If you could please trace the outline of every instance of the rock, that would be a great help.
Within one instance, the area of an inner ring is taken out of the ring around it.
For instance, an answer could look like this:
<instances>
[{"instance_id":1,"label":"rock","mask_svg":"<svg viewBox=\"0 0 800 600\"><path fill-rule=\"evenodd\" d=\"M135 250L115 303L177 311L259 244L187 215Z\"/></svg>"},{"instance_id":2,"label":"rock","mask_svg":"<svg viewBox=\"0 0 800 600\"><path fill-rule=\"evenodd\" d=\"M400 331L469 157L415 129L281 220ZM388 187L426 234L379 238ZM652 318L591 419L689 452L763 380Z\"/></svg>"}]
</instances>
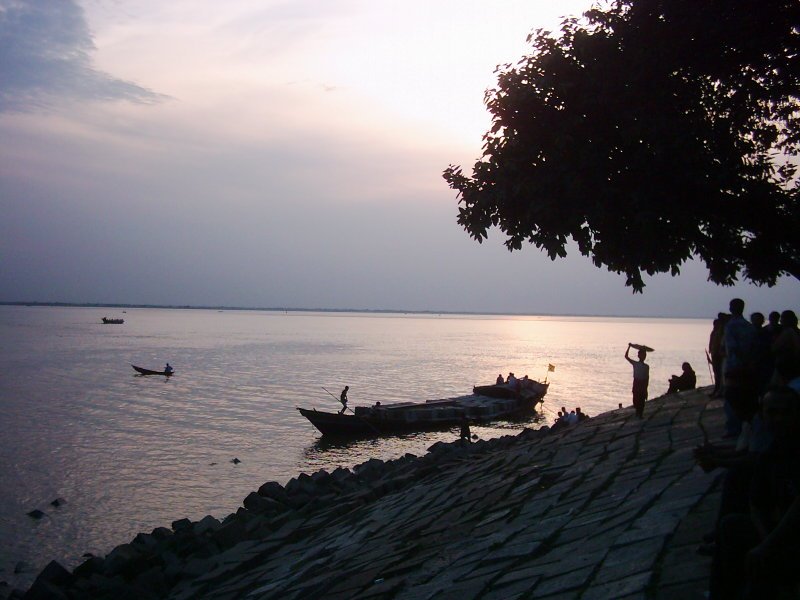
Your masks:
<instances>
[{"instance_id":1,"label":"rock","mask_svg":"<svg viewBox=\"0 0 800 600\"><path fill-rule=\"evenodd\" d=\"M342 467L337 467L331 474L332 479L338 483L342 483L348 480L352 475L351 471Z\"/></svg>"},{"instance_id":2,"label":"rock","mask_svg":"<svg viewBox=\"0 0 800 600\"><path fill-rule=\"evenodd\" d=\"M27 517L28 516L34 519L40 519L45 516L46 516L46 513L38 509L35 509L27 513Z\"/></svg>"},{"instance_id":3,"label":"rock","mask_svg":"<svg viewBox=\"0 0 800 600\"><path fill-rule=\"evenodd\" d=\"M38 578L24 596L24 600L68 600L68 596L56 585L46 581L39 581Z\"/></svg>"},{"instance_id":4,"label":"rock","mask_svg":"<svg viewBox=\"0 0 800 600\"><path fill-rule=\"evenodd\" d=\"M159 542L152 535L143 533L138 533L130 543L142 549L149 551L153 551L159 546Z\"/></svg>"},{"instance_id":5,"label":"rock","mask_svg":"<svg viewBox=\"0 0 800 600\"><path fill-rule=\"evenodd\" d=\"M37 577L37 580L41 580L56 584L57 585L64 585L70 582L73 577L61 564L56 561L51 561L40 573Z\"/></svg>"},{"instance_id":6,"label":"rock","mask_svg":"<svg viewBox=\"0 0 800 600\"><path fill-rule=\"evenodd\" d=\"M276 482L271 481L263 484L258 490L258 495L263 497L272 499L278 502L285 504L288 502L288 495L282 486Z\"/></svg>"},{"instance_id":7,"label":"rock","mask_svg":"<svg viewBox=\"0 0 800 600\"><path fill-rule=\"evenodd\" d=\"M78 578L89 578L94 574L102 574L104 566L104 561L101 557L92 556L75 568L73 572L74 576Z\"/></svg>"},{"instance_id":8,"label":"rock","mask_svg":"<svg viewBox=\"0 0 800 600\"><path fill-rule=\"evenodd\" d=\"M196 535L202 535L209 532L213 532L221 526L219 520L212 516L208 515L193 525L193 530Z\"/></svg>"},{"instance_id":9,"label":"rock","mask_svg":"<svg viewBox=\"0 0 800 600\"><path fill-rule=\"evenodd\" d=\"M50 502L51 505L55 507L59 507L66 503L66 502L67 501L60 497L57 498Z\"/></svg>"},{"instance_id":10,"label":"rock","mask_svg":"<svg viewBox=\"0 0 800 600\"><path fill-rule=\"evenodd\" d=\"M271 498L262 496L256 492L252 492L244 499L243 504L246 509L257 514L265 514L277 512L285 510L285 505Z\"/></svg>"},{"instance_id":11,"label":"rock","mask_svg":"<svg viewBox=\"0 0 800 600\"><path fill-rule=\"evenodd\" d=\"M13 570L14 574L18 574L31 572L33 569L32 565L24 561L18 561L15 565Z\"/></svg>"},{"instance_id":12,"label":"rock","mask_svg":"<svg viewBox=\"0 0 800 600\"><path fill-rule=\"evenodd\" d=\"M170 538L173 534L173 531L165 527L158 527L153 530L151 534L154 538L160 542Z\"/></svg>"},{"instance_id":13,"label":"rock","mask_svg":"<svg viewBox=\"0 0 800 600\"><path fill-rule=\"evenodd\" d=\"M355 473L360 477L367 479L372 479L378 477L384 473L384 462L379 459L372 458L354 468Z\"/></svg>"},{"instance_id":14,"label":"rock","mask_svg":"<svg viewBox=\"0 0 800 600\"><path fill-rule=\"evenodd\" d=\"M240 520L233 520L223 525L212 534L212 538L221 549L229 549L247 538L245 527Z\"/></svg>"},{"instance_id":15,"label":"rock","mask_svg":"<svg viewBox=\"0 0 800 600\"><path fill-rule=\"evenodd\" d=\"M172 522L171 526L173 531L176 532L183 530L190 529L193 523L187 518L183 518Z\"/></svg>"},{"instance_id":16,"label":"rock","mask_svg":"<svg viewBox=\"0 0 800 600\"><path fill-rule=\"evenodd\" d=\"M123 544L114 548L107 556L104 562L104 567L103 572L107 575L122 575L127 579L138 574L141 569L143 561L143 552L138 548L130 544Z\"/></svg>"}]
</instances>

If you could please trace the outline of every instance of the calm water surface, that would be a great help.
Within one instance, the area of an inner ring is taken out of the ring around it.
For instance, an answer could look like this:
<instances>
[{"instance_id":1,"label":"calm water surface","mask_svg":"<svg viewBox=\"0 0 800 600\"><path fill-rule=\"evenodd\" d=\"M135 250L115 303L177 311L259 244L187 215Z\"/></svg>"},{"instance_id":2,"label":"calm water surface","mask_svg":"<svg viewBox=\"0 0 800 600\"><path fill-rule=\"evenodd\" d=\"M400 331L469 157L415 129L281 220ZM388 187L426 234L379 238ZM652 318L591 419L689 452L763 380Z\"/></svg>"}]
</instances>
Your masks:
<instances>
[{"instance_id":1,"label":"calm water surface","mask_svg":"<svg viewBox=\"0 0 800 600\"><path fill-rule=\"evenodd\" d=\"M437 440L453 441L458 432L438 432L331 445L294 408L300 406L337 411L339 404L323 388L337 395L344 385L350 385L350 405L450 397L469 393L473 385L493 382L499 372L544 379L548 363L556 366L540 419L527 422L503 422L472 430L485 439L551 423L560 406L579 407L591 415L630 404L631 367L622 358L628 341L652 345L650 397L665 393L668 379L688 359L698 373L698 386L711 383L704 356L711 320L557 317L529 317L135 309L0 307L0 579L22 588L52 558L71 568L81 562L84 551L102 555L137 534L185 517L195 520L209 514L222 518L237 509L246 495L270 479L284 484L299 473L353 466L370 458L392 459L409 452L420 455ZM137 376L129 364L161 369L168 360L177 371L173 378ZM124 325L102 325L102 316L125 318ZM48 515L37 522L25 514L37 507ZM21 560L31 566L28 572L15 575L12 571ZM57 497L67 501L58 508L49 505Z\"/></svg>"}]
</instances>

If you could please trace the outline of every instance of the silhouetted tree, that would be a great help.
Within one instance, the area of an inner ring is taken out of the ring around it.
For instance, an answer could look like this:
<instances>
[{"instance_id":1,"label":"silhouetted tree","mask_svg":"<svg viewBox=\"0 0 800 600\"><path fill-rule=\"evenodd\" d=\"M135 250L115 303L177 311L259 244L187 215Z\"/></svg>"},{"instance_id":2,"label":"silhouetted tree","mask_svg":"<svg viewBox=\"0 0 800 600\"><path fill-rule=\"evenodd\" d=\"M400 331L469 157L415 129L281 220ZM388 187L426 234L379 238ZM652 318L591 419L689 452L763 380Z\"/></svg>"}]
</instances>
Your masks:
<instances>
[{"instance_id":1,"label":"silhouetted tree","mask_svg":"<svg viewBox=\"0 0 800 600\"><path fill-rule=\"evenodd\" d=\"M586 12L583 20L565 19L558 37L540 30L528 37L533 52L514 65L499 67L497 88L486 92L485 102L494 119L491 129L484 137L483 155L469 177L452 164L443 176L459 197L459 224L480 243L494 226L506 234L505 246L514 251L527 241L546 251L550 258L565 257L570 237L596 265L627 276L626 284L642 292L642 273L677 272L686 260L697 255L709 268L709 279L719 284L731 285L741 275L754 283L772 285L785 273L800 278L800 205L794 164L800 145L800 2L796 0L619 0L610 6Z\"/></svg>"}]
</instances>

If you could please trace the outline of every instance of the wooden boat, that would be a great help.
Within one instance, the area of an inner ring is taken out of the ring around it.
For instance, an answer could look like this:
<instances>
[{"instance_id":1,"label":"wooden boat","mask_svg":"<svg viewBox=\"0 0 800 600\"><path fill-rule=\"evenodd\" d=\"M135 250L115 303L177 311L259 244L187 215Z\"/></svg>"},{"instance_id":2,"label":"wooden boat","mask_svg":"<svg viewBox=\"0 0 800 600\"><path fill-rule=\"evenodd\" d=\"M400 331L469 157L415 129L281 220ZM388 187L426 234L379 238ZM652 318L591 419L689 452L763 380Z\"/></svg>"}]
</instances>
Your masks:
<instances>
[{"instance_id":1,"label":"wooden boat","mask_svg":"<svg viewBox=\"0 0 800 600\"><path fill-rule=\"evenodd\" d=\"M124 323L124 319L120 318L109 318L103 317L102 319L102 323L105 324L122 324Z\"/></svg>"},{"instance_id":2,"label":"wooden boat","mask_svg":"<svg viewBox=\"0 0 800 600\"><path fill-rule=\"evenodd\" d=\"M156 371L143 368L139 367L135 365L131 365L135 371L142 375L160 375L169 377L169 376L173 375L174 371L167 372L165 371Z\"/></svg>"},{"instance_id":3,"label":"wooden boat","mask_svg":"<svg viewBox=\"0 0 800 600\"><path fill-rule=\"evenodd\" d=\"M336 436L347 436L382 435L451 428L458 425L466 418L471 422L485 422L532 413L543 399L549 384L536 382L539 394L517 394L507 397L483 395L480 391L499 386L477 386L473 394L448 399L430 400L426 402L406 402L355 408L352 414L297 408L323 435Z\"/></svg>"}]
</instances>

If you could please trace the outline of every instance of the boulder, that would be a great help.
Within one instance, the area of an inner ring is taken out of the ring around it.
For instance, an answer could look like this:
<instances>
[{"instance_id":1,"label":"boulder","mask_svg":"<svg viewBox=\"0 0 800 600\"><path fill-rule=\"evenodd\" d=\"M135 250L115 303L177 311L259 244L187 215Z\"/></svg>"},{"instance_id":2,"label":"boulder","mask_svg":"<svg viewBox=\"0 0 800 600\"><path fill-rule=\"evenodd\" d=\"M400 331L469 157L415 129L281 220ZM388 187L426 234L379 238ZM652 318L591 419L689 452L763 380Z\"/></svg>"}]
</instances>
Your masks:
<instances>
[{"instance_id":1,"label":"boulder","mask_svg":"<svg viewBox=\"0 0 800 600\"><path fill-rule=\"evenodd\" d=\"M192 526L192 522L188 518L184 518L172 522L171 526L173 531L176 532L183 530L190 529Z\"/></svg>"},{"instance_id":2,"label":"boulder","mask_svg":"<svg viewBox=\"0 0 800 600\"><path fill-rule=\"evenodd\" d=\"M161 542L169 538L173 535L173 531L165 527L157 527L151 533L152 537Z\"/></svg>"},{"instance_id":3,"label":"boulder","mask_svg":"<svg viewBox=\"0 0 800 600\"><path fill-rule=\"evenodd\" d=\"M385 470L383 460L372 458L354 468L355 473L360 477L366 479L373 479L381 476Z\"/></svg>"},{"instance_id":4,"label":"boulder","mask_svg":"<svg viewBox=\"0 0 800 600\"><path fill-rule=\"evenodd\" d=\"M262 496L256 492L252 492L243 500L243 505L247 510L257 514L267 514L277 512L285 509L284 505L271 498Z\"/></svg>"},{"instance_id":5,"label":"boulder","mask_svg":"<svg viewBox=\"0 0 800 600\"><path fill-rule=\"evenodd\" d=\"M197 535L202 535L217 530L220 526L220 521L213 516L207 515L193 525L193 532Z\"/></svg>"},{"instance_id":6,"label":"boulder","mask_svg":"<svg viewBox=\"0 0 800 600\"><path fill-rule=\"evenodd\" d=\"M247 533L244 524L239 520L231 520L220 527L212 534L212 538L217 545L223 550L228 549L247 539Z\"/></svg>"},{"instance_id":7,"label":"boulder","mask_svg":"<svg viewBox=\"0 0 800 600\"><path fill-rule=\"evenodd\" d=\"M285 504L288 502L288 496L284 488L278 483L274 481L270 481L263 484L258 490L258 494L263 497L270 498L278 502Z\"/></svg>"}]
</instances>

